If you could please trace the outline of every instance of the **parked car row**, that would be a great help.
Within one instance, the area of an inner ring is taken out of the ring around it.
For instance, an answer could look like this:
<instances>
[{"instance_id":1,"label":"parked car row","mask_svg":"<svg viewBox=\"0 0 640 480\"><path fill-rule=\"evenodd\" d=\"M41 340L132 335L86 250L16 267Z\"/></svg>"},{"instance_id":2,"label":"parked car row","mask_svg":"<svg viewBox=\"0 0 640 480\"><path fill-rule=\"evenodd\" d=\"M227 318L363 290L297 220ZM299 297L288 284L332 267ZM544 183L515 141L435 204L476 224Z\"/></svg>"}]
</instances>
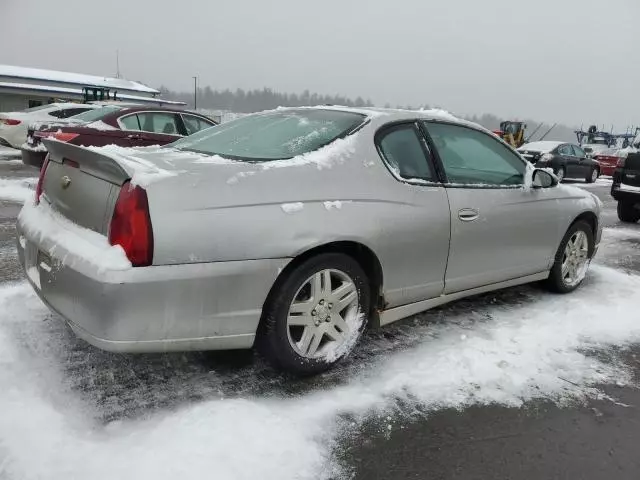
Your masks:
<instances>
[{"instance_id":1,"label":"parked car row","mask_svg":"<svg viewBox=\"0 0 640 480\"><path fill-rule=\"evenodd\" d=\"M131 147L168 144L180 138L216 125L215 121L196 113L164 107L151 107L118 103L114 103L76 115L63 124L58 123L35 125L28 130L27 141L21 146L23 163L41 168L47 153L47 151L41 139L52 137L57 140L76 145L93 146L116 145L126 147Z\"/></svg>"},{"instance_id":2,"label":"parked car row","mask_svg":"<svg viewBox=\"0 0 640 480\"><path fill-rule=\"evenodd\" d=\"M85 104L67 103L56 103L29 109L20 112L0 113L0 144L21 150L24 164L41 168L47 155L47 148L42 142L43 138L51 138L76 145L91 146L116 145L126 147L157 145L164 145L207 128L217 125L215 121L197 113L166 107L146 106L121 102L94 102Z\"/></svg>"},{"instance_id":3,"label":"parked car row","mask_svg":"<svg viewBox=\"0 0 640 480\"><path fill-rule=\"evenodd\" d=\"M157 149L117 151L102 147L84 148L55 135L38 137L49 153L36 187L35 202L26 203L17 221L19 256L30 284L47 305L67 322L77 335L101 349L124 352L143 352L258 348L276 367L300 374L316 373L332 367L352 351L364 329L379 327L460 298L538 280L554 291L566 294L580 286L601 238L601 201L585 190L558 185L558 179L546 170L532 167L522 156L486 129L438 111L398 111L328 107L282 109L249 115L194 134ZM102 135L120 130L142 142L142 132L168 136L189 133L198 115L164 110L155 112L126 107L98 117L100 110L89 112L101 126L61 126L62 135ZM557 145L525 150L530 159L564 173L594 180L595 163Z\"/></svg>"}]
</instances>

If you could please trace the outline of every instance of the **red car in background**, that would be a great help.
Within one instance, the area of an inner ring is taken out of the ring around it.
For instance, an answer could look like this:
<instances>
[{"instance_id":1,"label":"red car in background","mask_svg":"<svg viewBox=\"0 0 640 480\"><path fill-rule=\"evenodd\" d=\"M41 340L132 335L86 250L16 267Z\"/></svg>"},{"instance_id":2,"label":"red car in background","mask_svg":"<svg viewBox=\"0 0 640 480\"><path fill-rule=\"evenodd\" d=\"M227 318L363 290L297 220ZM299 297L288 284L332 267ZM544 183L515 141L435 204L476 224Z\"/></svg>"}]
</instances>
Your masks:
<instances>
[{"instance_id":1,"label":"red car in background","mask_svg":"<svg viewBox=\"0 0 640 480\"><path fill-rule=\"evenodd\" d=\"M601 175L612 176L618 164L619 158L618 153L619 149L609 149L596 153L592 154L592 158L599 163L600 167L600 171Z\"/></svg>"},{"instance_id":2,"label":"red car in background","mask_svg":"<svg viewBox=\"0 0 640 480\"><path fill-rule=\"evenodd\" d=\"M135 147L155 145L164 145L207 128L217 125L215 121L197 113L165 107L157 107L126 104L110 104L98 109L91 110L67 120L65 123L51 123L29 126L27 141L21 148L23 164L41 168L47 154L46 148L42 142L42 138L52 137L60 141L82 146L103 146L112 144L125 147Z\"/></svg>"}]
</instances>

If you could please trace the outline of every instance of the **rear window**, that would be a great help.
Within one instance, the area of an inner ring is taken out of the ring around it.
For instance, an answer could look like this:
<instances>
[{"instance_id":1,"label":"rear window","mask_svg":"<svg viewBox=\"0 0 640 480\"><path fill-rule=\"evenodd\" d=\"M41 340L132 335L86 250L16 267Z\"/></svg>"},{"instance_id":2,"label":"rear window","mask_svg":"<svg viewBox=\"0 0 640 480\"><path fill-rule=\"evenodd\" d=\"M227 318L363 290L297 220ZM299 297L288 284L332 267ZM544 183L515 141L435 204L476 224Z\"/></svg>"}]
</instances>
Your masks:
<instances>
[{"instance_id":1,"label":"rear window","mask_svg":"<svg viewBox=\"0 0 640 480\"><path fill-rule=\"evenodd\" d=\"M110 114L118 111L122 109L122 107L116 106L104 106L104 107L86 111L86 112L76 115L72 117L74 121L87 122L92 122L96 121L101 120L105 117Z\"/></svg>"},{"instance_id":2,"label":"rear window","mask_svg":"<svg viewBox=\"0 0 640 480\"><path fill-rule=\"evenodd\" d=\"M356 113L331 110L313 109L301 109L299 110L285 110L260 114L249 115L221 125L211 129L207 129L173 143L169 146L176 148L211 155L218 155L232 159L250 161L270 161L291 158L317 149L345 135L363 123L366 117Z\"/></svg>"}]
</instances>

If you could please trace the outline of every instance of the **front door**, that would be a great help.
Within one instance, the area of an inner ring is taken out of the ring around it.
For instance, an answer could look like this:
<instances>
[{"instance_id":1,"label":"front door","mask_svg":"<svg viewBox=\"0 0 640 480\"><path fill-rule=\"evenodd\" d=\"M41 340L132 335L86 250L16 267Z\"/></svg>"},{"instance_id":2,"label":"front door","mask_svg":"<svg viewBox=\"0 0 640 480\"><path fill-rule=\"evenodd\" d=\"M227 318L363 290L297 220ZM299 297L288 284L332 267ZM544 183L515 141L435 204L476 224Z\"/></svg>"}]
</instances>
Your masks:
<instances>
[{"instance_id":1,"label":"front door","mask_svg":"<svg viewBox=\"0 0 640 480\"><path fill-rule=\"evenodd\" d=\"M586 157L586 153L580 147L576 145L572 145L573 152L577 162L577 172L576 176L580 178L585 178L590 175L592 166L592 162L587 161Z\"/></svg>"},{"instance_id":2,"label":"front door","mask_svg":"<svg viewBox=\"0 0 640 480\"><path fill-rule=\"evenodd\" d=\"M579 164L578 159L575 155L571 145L569 144L564 144L558 147L558 154L562 157L565 168L565 177L570 178L577 178L581 176L581 172Z\"/></svg>"},{"instance_id":3,"label":"front door","mask_svg":"<svg viewBox=\"0 0 640 480\"><path fill-rule=\"evenodd\" d=\"M445 183L451 211L451 237L449 257L445 277L445 293L453 293L547 271L557 248L556 242L559 237L555 197L549 190L535 189L524 186L525 175L529 174L525 162L511 150L492 136L473 128L437 122L425 122L424 124L446 176Z\"/></svg>"},{"instance_id":4,"label":"front door","mask_svg":"<svg viewBox=\"0 0 640 480\"><path fill-rule=\"evenodd\" d=\"M384 295L388 308L441 296L444 288L444 278L450 242L450 214L446 191L436 176L432 155L416 122L408 122L385 127L376 134L376 146L390 172L389 177L382 177L383 184L373 186L381 197L393 200L393 209L388 209L385 202L379 204L380 233L377 237L375 249L381 256L383 262L385 291Z\"/></svg>"}]
</instances>

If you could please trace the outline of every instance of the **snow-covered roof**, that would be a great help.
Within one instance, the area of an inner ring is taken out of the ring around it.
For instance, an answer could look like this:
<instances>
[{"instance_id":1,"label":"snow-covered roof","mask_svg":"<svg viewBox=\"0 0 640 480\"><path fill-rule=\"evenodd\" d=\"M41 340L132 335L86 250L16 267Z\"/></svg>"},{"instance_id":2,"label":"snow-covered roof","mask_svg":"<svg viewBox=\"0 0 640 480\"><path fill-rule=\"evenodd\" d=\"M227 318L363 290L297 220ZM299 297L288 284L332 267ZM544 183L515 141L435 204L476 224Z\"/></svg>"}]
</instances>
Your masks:
<instances>
[{"instance_id":1,"label":"snow-covered roof","mask_svg":"<svg viewBox=\"0 0 640 480\"><path fill-rule=\"evenodd\" d=\"M53 95L57 94L64 96L69 96L67 95L82 97L83 93L82 88L69 88L43 85L19 83L0 82L0 89L17 90L17 91L30 90L40 92L47 92ZM135 95L123 94L119 92L117 98L122 100L126 100L138 103L167 104L168 105L185 105L184 102L165 100L159 97L139 96Z\"/></svg>"},{"instance_id":2,"label":"snow-covered roof","mask_svg":"<svg viewBox=\"0 0 640 480\"><path fill-rule=\"evenodd\" d=\"M127 90L155 94L161 93L159 91L138 82L117 78L113 78L91 75L40 69L7 65L0 64L0 77L9 77L19 79L26 79L55 82L74 84L85 86L93 86L104 87L116 90Z\"/></svg>"},{"instance_id":3,"label":"snow-covered roof","mask_svg":"<svg viewBox=\"0 0 640 480\"><path fill-rule=\"evenodd\" d=\"M565 142L555 141L537 141L522 145L518 150L530 150L544 152L548 152L552 150Z\"/></svg>"}]
</instances>

